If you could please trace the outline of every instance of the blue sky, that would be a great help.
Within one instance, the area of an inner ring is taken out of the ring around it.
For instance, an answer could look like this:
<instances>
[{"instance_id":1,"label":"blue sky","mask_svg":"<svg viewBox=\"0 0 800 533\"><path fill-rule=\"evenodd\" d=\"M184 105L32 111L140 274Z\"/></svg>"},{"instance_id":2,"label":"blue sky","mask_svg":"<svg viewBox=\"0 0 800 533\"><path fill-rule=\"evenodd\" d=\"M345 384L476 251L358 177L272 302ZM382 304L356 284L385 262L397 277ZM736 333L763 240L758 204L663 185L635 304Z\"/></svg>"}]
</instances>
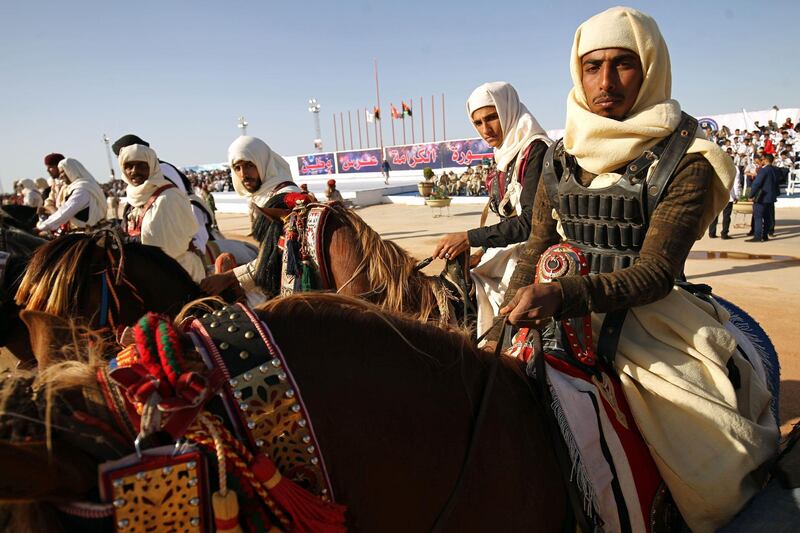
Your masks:
<instances>
[{"instance_id":1,"label":"blue sky","mask_svg":"<svg viewBox=\"0 0 800 533\"><path fill-rule=\"evenodd\" d=\"M46 2L29 0L0 4L0 179L7 192L12 179L45 175L41 157L54 150L79 159L103 182L108 174L102 133L114 139L132 131L149 140L162 158L180 165L224 161L228 144L238 135L237 117L244 114L250 124L248 130L285 155L310 152L315 128L306 101L315 96L322 105L322 132L326 150L334 148L332 114L375 105L373 59L379 62L383 112L388 118L388 102L414 98L415 110L422 95L427 109L435 93L437 110L444 92L447 106L447 134L451 138L475 135L464 113L464 101L473 88L485 81L506 80L516 85L522 99L546 129L563 127L565 97L570 87L568 60L574 30L581 21L615 3L580 0L571 2L487 1L324 2L163 0ZM795 38L800 2L694 1L630 3L657 19L670 49L673 68L673 95L690 114L710 114L800 105L800 79ZM392 140L388 120L384 120L384 143ZM441 114L437 116L437 137L441 137ZM430 138L430 119L426 117L426 137Z\"/></svg>"}]
</instances>

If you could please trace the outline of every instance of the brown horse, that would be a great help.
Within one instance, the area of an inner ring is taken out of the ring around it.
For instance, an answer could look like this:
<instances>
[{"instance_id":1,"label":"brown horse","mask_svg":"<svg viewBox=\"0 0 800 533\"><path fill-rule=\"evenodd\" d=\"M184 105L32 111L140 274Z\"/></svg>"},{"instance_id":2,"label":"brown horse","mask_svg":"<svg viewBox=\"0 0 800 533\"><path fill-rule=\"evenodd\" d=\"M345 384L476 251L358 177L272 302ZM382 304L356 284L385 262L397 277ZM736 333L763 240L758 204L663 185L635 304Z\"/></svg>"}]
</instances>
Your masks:
<instances>
[{"instance_id":1,"label":"brown horse","mask_svg":"<svg viewBox=\"0 0 800 533\"><path fill-rule=\"evenodd\" d=\"M274 300L257 312L282 350L307 407L338 503L347 506L347 528L354 531L429 531L457 483L490 367L491 355L474 349L465 336L383 312L373 305L341 296L312 294ZM0 500L38 504L35 510L10 505L13 526L31 531L33 520L60 519L52 503L84 499L96 489L99 446L80 445L81 440L92 442L90 426L78 422L89 398L97 398L96 369L103 364L95 342L93 359L86 356L86 349L74 349L61 363L51 347L78 338L58 319L43 313L24 312L33 336L41 339L37 355L42 368L37 377L9 379L0 417ZM516 362L507 358L500 362L481 434L446 526L446 531L560 531L567 516L565 490L545 427L545 413ZM134 449L106 437L105 459L129 453ZM75 361L75 352L83 354L81 362ZM192 351L186 359L200 358Z\"/></svg>"},{"instance_id":2,"label":"brown horse","mask_svg":"<svg viewBox=\"0 0 800 533\"><path fill-rule=\"evenodd\" d=\"M352 210L339 203L326 204L328 211L322 234L321 251L324 256L324 265L319 265L328 283L322 288L369 301L388 311L399 312L413 317L423 322L434 321L443 324L452 323L452 295L439 277L426 275L419 271L418 262L393 241L386 241ZM262 243L262 254L268 253ZM313 203L310 208L318 206ZM304 210L310 207L300 207Z\"/></svg>"},{"instance_id":3,"label":"brown horse","mask_svg":"<svg viewBox=\"0 0 800 533\"><path fill-rule=\"evenodd\" d=\"M113 335L120 327L132 325L146 310L174 315L187 303L204 295L198 286L180 265L158 248L130 242L124 244L111 229L93 233L72 233L57 238L44 244L33 253L16 294L16 304L24 309L41 311L78 320L82 324L96 328L106 328Z\"/></svg>"}]
</instances>

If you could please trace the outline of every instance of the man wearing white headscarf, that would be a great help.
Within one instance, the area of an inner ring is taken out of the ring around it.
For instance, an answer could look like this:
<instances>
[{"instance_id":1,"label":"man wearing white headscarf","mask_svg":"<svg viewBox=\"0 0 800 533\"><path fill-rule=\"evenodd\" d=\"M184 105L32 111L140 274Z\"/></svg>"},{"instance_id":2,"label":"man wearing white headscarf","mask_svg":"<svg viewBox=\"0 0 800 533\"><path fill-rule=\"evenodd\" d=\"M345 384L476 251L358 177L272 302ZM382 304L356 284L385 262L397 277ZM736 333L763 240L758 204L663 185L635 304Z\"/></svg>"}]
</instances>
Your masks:
<instances>
[{"instance_id":1,"label":"man wearing white headscarf","mask_svg":"<svg viewBox=\"0 0 800 533\"><path fill-rule=\"evenodd\" d=\"M272 200L287 193L300 193L301 189L292 181L290 168L285 159L271 149L263 140L250 136L239 136L228 148L228 161L233 173L233 184L235 192L249 200L251 219L262 217L279 222L281 217L289 212L282 206L278 207L272 206ZM259 258L238 267L229 272L212 275L203 280L201 286L208 294L218 294L238 283L248 296L248 301L252 304L264 299L263 289L257 286L255 273Z\"/></svg>"},{"instance_id":2,"label":"man wearing white headscarf","mask_svg":"<svg viewBox=\"0 0 800 533\"><path fill-rule=\"evenodd\" d=\"M43 206L43 199L33 180L29 179L22 179L20 183L22 195L22 205L35 208L39 208Z\"/></svg>"},{"instance_id":3,"label":"man wearing white headscarf","mask_svg":"<svg viewBox=\"0 0 800 533\"><path fill-rule=\"evenodd\" d=\"M445 259L455 258L472 247L483 247L481 262L470 273L475 283L478 308L477 332L479 336L490 327L499 309L522 248L531 231L531 217L544 155L552 141L523 103L512 85L506 82L490 82L480 86L473 91L466 104L468 117L479 134L493 149L499 175L490 186L490 208L502 218L498 224L443 236L434 250L433 257Z\"/></svg>"},{"instance_id":4,"label":"man wearing white headscarf","mask_svg":"<svg viewBox=\"0 0 800 533\"><path fill-rule=\"evenodd\" d=\"M187 196L161 174L159 162L155 151L144 145L134 144L125 147L120 150L118 159L124 181L127 183L126 194L128 206L124 217L128 234L139 239L142 244L159 247L168 255L175 259L198 284L205 277L205 270L200 256L201 252L194 247L192 240L197 231L198 225Z\"/></svg>"},{"instance_id":5,"label":"man wearing white headscarf","mask_svg":"<svg viewBox=\"0 0 800 533\"><path fill-rule=\"evenodd\" d=\"M90 227L95 225L106 218L106 199L101 187L90 173L78 160L71 158L65 158L58 162L59 177L65 184L64 200L52 215L37 224L38 229L44 231L54 231L63 225L68 224L71 229Z\"/></svg>"},{"instance_id":6,"label":"man wearing white headscarf","mask_svg":"<svg viewBox=\"0 0 800 533\"><path fill-rule=\"evenodd\" d=\"M775 454L778 433L763 372L741 355L750 344L726 328L728 313L711 298L703 299L676 285L691 247L726 203L735 172L730 158L702 136L695 120L681 112L680 104L671 98L671 69L668 49L654 19L632 8L616 7L592 17L578 28L571 51L571 72L574 85L568 97L565 137L549 150L534 207L533 229L527 253L533 265L547 248L563 239L584 252L592 271L591 276L570 275L520 289L510 304L501 310L514 324L545 325L554 317L560 320L590 315L599 354L614 331L619 342L610 354L636 423L669 490L691 531L713 531L727 522L759 488L764 479L756 470ZM606 319L618 316L616 325Z\"/></svg>"},{"instance_id":7,"label":"man wearing white headscarf","mask_svg":"<svg viewBox=\"0 0 800 533\"><path fill-rule=\"evenodd\" d=\"M198 230L193 239L194 246L204 254L211 236L209 230L214 224L214 217L204 201L196 195L188 178L174 165L166 161L159 159L159 164L162 175L179 190L187 195L198 224ZM115 141L112 146L112 151L118 156L121 149L127 146L137 144L150 147L149 143L134 134L126 134Z\"/></svg>"}]
</instances>

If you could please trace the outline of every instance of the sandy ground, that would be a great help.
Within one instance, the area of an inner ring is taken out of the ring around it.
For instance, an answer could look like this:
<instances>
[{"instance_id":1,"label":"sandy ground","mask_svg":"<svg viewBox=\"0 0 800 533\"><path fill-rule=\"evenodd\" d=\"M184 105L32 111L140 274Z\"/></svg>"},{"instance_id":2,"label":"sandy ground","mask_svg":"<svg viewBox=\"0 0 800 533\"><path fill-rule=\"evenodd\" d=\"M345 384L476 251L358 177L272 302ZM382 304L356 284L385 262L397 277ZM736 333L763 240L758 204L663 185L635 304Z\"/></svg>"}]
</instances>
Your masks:
<instances>
[{"instance_id":1,"label":"sandy ground","mask_svg":"<svg viewBox=\"0 0 800 533\"><path fill-rule=\"evenodd\" d=\"M800 421L800 345L795 337L799 332L796 315L800 305L800 208L785 208L777 210L776 237L765 243L744 243L747 228L733 226L730 240L711 239L706 236L695 244L686 266L686 273L691 282L711 284L715 292L746 310L765 328L776 346L782 367L781 380L781 418L784 432L795 422ZM446 233L470 229L479 223L481 209L474 205L454 205L442 213L426 206L406 206L386 204L359 209L358 214L386 239L394 240L419 259L430 256L438 239ZM220 226L226 235L247 238L250 223L245 215L219 215ZM424 270L430 273L439 273L443 262L435 261ZM734 224L744 221L734 217Z\"/></svg>"}]
</instances>

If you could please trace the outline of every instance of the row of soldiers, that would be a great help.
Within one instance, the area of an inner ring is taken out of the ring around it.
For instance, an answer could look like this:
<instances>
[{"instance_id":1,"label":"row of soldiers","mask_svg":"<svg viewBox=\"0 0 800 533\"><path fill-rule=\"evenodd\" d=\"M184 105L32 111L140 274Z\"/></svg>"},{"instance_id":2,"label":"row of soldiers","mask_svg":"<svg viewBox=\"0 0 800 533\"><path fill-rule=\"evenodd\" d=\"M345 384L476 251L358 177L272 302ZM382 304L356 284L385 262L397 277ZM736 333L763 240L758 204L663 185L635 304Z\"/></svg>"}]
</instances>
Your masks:
<instances>
[{"instance_id":1,"label":"row of soldiers","mask_svg":"<svg viewBox=\"0 0 800 533\"><path fill-rule=\"evenodd\" d=\"M482 164L478 164L475 168L469 167L459 176L454 171L443 171L441 175L437 177L435 181L439 188L447 190L449 196L478 196L487 194L486 180L492 173L496 171L495 165L492 161L485 168Z\"/></svg>"}]
</instances>

